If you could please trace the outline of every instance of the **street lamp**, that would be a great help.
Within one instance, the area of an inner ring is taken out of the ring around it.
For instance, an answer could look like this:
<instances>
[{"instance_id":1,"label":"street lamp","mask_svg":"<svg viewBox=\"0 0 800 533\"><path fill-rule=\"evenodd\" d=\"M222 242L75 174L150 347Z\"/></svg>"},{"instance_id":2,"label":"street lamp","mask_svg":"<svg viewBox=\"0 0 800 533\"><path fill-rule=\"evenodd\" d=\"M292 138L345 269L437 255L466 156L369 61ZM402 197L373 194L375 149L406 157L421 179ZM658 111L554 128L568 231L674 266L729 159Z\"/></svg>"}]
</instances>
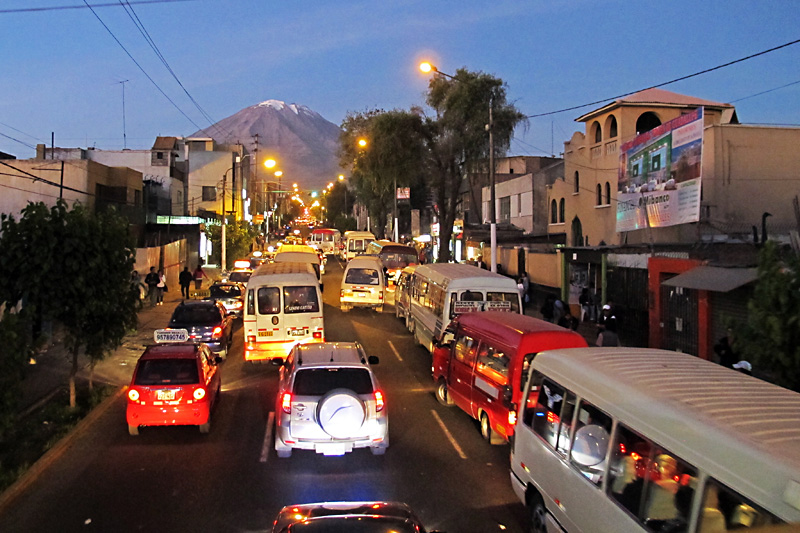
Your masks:
<instances>
[{"instance_id":1,"label":"street lamp","mask_svg":"<svg viewBox=\"0 0 800 533\"><path fill-rule=\"evenodd\" d=\"M226 231L227 219L225 199L227 184L227 178L228 172L233 171L235 177L235 166L234 166L224 172L222 183L222 214L221 237L221 263L220 267L222 272L226 270Z\"/></svg>"},{"instance_id":2,"label":"street lamp","mask_svg":"<svg viewBox=\"0 0 800 533\"><path fill-rule=\"evenodd\" d=\"M497 272L497 240L496 217L496 201L495 180L493 126L492 100L490 96L489 107L489 119L486 128L488 133L489 149L490 211L490 239L491 255L490 266L492 272ZM435 66L428 62L424 62L419 65L420 70L425 73L433 72L453 80L457 79L453 76L442 72Z\"/></svg>"}]
</instances>

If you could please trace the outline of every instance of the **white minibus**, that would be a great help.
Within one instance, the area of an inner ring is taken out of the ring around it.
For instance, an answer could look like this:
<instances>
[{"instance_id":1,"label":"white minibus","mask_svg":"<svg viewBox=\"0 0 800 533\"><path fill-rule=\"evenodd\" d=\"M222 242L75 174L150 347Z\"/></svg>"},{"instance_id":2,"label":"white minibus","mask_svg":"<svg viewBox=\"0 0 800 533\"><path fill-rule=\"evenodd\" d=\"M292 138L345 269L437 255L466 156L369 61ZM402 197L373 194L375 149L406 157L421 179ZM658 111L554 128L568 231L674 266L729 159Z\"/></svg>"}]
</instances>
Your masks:
<instances>
[{"instance_id":1,"label":"white minibus","mask_svg":"<svg viewBox=\"0 0 800 533\"><path fill-rule=\"evenodd\" d=\"M247 284L243 322L244 342L244 361L260 361L285 357L296 344L325 341L323 309L323 304L320 286L313 268L307 263L283 262L262 265L253 272Z\"/></svg>"},{"instance_id":2,"label":"white minibus","mask_svg":"<svg viewBox=\"0 0 800 533\"><path fill-rule=\"evenodd\" d=\"M522 313L522 305L516 282L512 279L471 265L452 263L438 263L418 266L411 279L409 288L410 296L410 314L409 326L417 341L432 352L436 340L452 318L461 313L492 310Z\"/></svg>"},{"instance_id":3,"label":"white minibus","mask_svg":"<svg viewBox=\"0 0 800 533\"><path fill-rule=\"evenodd\" d=\"M324 274L324 264L316 250L308 245L284 244L278 250L273 259L274 263L285 262L295 262L306 263L312 266L320 284L322 283L322 274Z\"/></svg>"},{"instance_id":4,"label":"white minibus","mask_svg":"<svg viewBox=\"0 0 800 533\"><path fill-rule=\"evenodd\" d=\"M342 277L340 292L340 307L343 312L347 312L354 307L368 307L379 313L383 312L386 284L383 264L377 256L357 256L348 262Z\"/></svg>"},{"instance_id":5,"label":"white minibus","mask_svg":"<svg viewBox=\"0 0 800 533\"><path fill-rule=\"evenodd\" d=\"M343 238L343 245L341 256L341 260L348 261L357 255L364 254L369 243L375 241L375 237L372 233L363 231L346 231Z\"/></svg>"},{"instance_id":6,"label":"white minibus","mask_svg":"<svg viewBox=\"0 0 800 533\"><path fill-rule=\"evenodd\" d=\"M530 532L666 532L705 533L747 530L780 523L800 521L800 394L688 354L644 348L584 348L543 351L534 357L520 407L511 449L511 481L515 492L526 505L532 520Z\"/></svg>"},{"instance_id":7,"label":"white minibus","mask_svg":"<svg viewBox=\"0 0 800 533\"><path fill-rule=\"evenodd\" d=\"M330 255L338 252L341 235L340 230L329 228L315 228L311 233L307 241L309 245L319 250L325 255Z\"/></svg>"}]
</instances>

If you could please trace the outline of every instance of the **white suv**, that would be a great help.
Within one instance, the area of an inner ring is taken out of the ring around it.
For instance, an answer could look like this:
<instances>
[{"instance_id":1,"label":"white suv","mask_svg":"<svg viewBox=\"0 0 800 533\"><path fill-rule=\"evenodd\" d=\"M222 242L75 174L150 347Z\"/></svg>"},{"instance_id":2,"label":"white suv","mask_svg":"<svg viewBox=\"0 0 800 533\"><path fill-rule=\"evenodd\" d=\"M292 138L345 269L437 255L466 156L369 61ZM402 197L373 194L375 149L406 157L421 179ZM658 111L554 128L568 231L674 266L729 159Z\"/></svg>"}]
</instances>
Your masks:
<instances>
[{"instance_id":1,"label":"white suv","mask_svg":"<svg viewBox=\"0 0 800 533\"><path fill-rule=\"evenodd\" d=\"M369 448L374 455L382 455L389 445L388 418L384 397L370 365L379 363L376 356L367 356L359 343L327 342L296 345L281 367L276 407L275 449L279 457L290 457L293 449L307 449L326 455L342 455L356 448Z\"/></svg>"}]
</instances>

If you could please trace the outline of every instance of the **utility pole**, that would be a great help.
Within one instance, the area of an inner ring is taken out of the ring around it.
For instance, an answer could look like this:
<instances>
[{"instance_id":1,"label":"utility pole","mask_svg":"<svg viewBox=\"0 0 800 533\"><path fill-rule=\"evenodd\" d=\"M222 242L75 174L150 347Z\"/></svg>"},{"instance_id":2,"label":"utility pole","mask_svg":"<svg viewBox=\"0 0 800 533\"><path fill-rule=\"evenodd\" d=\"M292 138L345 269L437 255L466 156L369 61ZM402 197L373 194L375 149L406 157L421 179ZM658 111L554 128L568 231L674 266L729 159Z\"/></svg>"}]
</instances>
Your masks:
<instances>
[{"instance_id":1,"label":"utility pole","mask_svg":"<svg viewBox=\"0 0 800 533\"><path fill-rule=\"evenodd\" d=\"M490 95L489 108L489 122L487 126L489 134L489 162L490 192L490 235L491 257L490 265L491 267L491 272L497 272L497 239L496 216L495 177L494 149L493 136L493 124L492 99Z\"/></svg>"},{"instance_id":2,"label":"utility pole","mask_svg":"<svg viewBox=\"0 0 800 533\"><path fill-rule=\"evenodd\" d=\"M122 107L123 129L123 149L127 149L126 138L126 124L125 101L125 84L130 80L124 80L117 83L122 84Z\"/></svg>"},{"instance_id":3,"label":"utility pole","mask_svg":"<svg viewBox=\"0 0 800 533\"><path fill-rule=\"evenodd\" d=\"M254 149L252 158L254 162L253 181L252 185L256 196L255 207L252 214L257 214L258 207L260 203L258 197L262 189L262 188L258 182L258 165L259 135L257 132L254 136Z\"/></svg>"}]
</instances>

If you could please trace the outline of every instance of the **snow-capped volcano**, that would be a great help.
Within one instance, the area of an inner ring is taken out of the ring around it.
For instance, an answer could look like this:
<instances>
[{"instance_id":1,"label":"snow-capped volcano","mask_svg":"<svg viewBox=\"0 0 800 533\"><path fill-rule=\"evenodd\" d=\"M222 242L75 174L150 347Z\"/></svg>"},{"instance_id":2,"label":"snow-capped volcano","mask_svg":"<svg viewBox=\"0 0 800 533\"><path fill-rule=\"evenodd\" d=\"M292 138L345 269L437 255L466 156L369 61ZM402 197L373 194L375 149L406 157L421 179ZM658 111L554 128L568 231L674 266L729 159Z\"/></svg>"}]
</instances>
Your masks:
<instances>
[{"instance_id":1,"label":"snow-capped volcano","mask_svg":"<svg viewBox=\"0 0 800 533\"><path fill-rule=\"evenodd\" d=\"M340 128L306 106L275 100L268 100L246 108L193 135L212 137L218 144L242 143L252 154L256 147L256 134L259 161L272 158L277 161L285 182L296 182L304 189L322 189L340 173L336 154Z\"/></svg>"}]
</instances>

